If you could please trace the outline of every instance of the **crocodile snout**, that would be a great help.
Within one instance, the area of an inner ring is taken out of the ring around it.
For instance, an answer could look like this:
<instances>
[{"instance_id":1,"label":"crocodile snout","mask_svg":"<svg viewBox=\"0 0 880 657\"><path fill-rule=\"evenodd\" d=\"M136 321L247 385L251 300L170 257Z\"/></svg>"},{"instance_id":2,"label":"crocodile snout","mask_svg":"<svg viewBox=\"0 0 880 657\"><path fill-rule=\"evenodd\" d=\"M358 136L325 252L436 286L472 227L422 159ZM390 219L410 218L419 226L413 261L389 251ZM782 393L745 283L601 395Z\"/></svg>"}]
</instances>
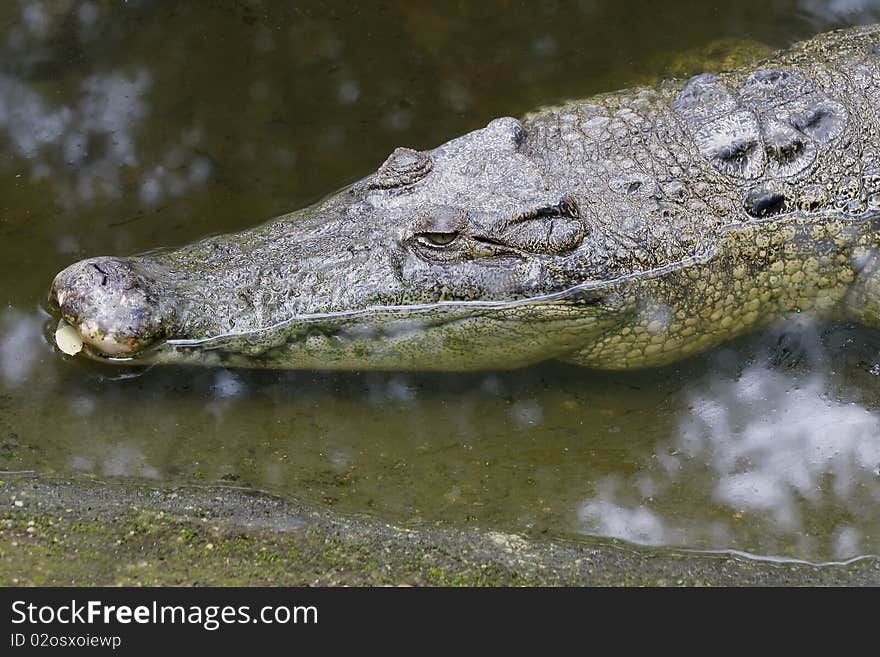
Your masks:
<instances>
[{"instance_id":1,"label":"crocodile snout","mask_svg":"<svg viewBox=\"0 0 880 657\"><path fill-rule=\"evenodd\" d=\"M122 258L100 257L77 262L59 273L52 284L51 299L58 308L64 320L77 330L83 340L102 356L125 357L133 355L164 337L173 314L157 293L155 280L137 268L134 262Z\"/></svg>"}]
</instances>

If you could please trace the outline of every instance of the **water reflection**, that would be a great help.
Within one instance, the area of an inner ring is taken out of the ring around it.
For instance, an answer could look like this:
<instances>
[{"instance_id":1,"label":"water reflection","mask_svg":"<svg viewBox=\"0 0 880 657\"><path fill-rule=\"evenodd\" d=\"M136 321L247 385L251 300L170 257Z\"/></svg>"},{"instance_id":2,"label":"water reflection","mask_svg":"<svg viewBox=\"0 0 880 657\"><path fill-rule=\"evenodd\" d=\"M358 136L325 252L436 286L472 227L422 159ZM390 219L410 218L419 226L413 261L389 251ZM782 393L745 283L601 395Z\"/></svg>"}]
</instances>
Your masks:
<instances>
[{"instance_id":1,"label":"water reflection","mask_svg":"<svg viewBox=\"0 0 880 657\"><path fill-rule=\"evenodd\" d=\"M851 399L836 399L835 388L823 373L794 374L761 364L753 364L735 378L719 378L715 372L685 387L686 406L672 439L659 442L651 453L644 455L641 471L628 478L606 476L596 486L598 492L583 503L579 513L583 531L654 545L676 545L714 549L734 548L765 553L846 559L872 549L864 544L861 532L852 522L880 502L880 413ZM755 538L754 532L766 531L769 537Z\"/></svg>"},{"instance_id":2,"label":"water reflection","mask_svg":"<svg viewBox=\"0 0 880 657\"><path fill-rule=\"evenodd\" d=\"M96 473L109 477L133 477L153 479L158 479L161 475L160 471L146 462L146 456L131 446L115 446L110 451L95 458L83 456L76 456L72 457L69 464L71 468L89 473Z\"/></svg>"},{"instance_id":3,"label":"water reflection","mask_svg":"<svg viewBox=\"0 0 880 657\"><path fill-rule=\"evenodd\" d=\"M814 18L818 24L825 24L837 22L852 23L867 23L880 20L880 1L876 0L801 0L800 5L803 11Z\"/></svg>"},{"instance_id":4,"label":"water reflection","mask_svg":"<svg viewBox=\"0 0 880 657\"><path fill-rule=\"evenodd\" d=\"M0 309L0 373L6 386L14 387L23 384L33 377L35 367L46 352L45 343L42 338L44 318L36 313L29 314L15 308Z\"/></svg>"},{"instance_id":5,"label":"water reflection","mask_svg":"<svg viewBox=\"0 0 880 657\"><path fill-rule=\"evenodd\" d=\"M81 84L78 97L70 104L51 106L28 84L11 77L0 75L0 129L5 130L14 152L29 163L31 177L36 180L48 179L56 186L60 199L68 204L93 202L99 195L118 199L131 184L131 174L139 180L135 185L142 202L148 206L156 203L168 195L181 196L192 187L204 184L210 176L212 165L210 159L196 152L202 133L196 128L184 131L157 164L150 165L139 157L134 135L139 126L149 113L147 98L150 85L149 72L142 70L130 76L118 73L89 76Z\"/></svg>"},{"instance_id":6,"label":"water reflection","mask_svg":"<svg viewBox=\"0 0 880 657\"><path fill-rule=\"evenodd\" d=\"M20 15L6 33L7 61L17 62L22 75L0 74L0 130L4 130L13 152L28 162L31 175L36 179L48 178L55 182L65 181L72 173L71 189L60 190L65 198L74 193L79 199L90 201L98 194L119 195L120 167L138 165L134 134L147 112L145 97L151 80L148 71L142 68L130 73L111 71L87 75L79 83L74 97L65 97L58 103L56 94L46 94L45 83L41 78L30 80L37 65L53 57L53 45L63 22L74 2L45 3L37 1L19 2ZM80 38L89 39L98 17L98 8L90 3L82 3L77 9Z\"/></svg>"}]
</instances>

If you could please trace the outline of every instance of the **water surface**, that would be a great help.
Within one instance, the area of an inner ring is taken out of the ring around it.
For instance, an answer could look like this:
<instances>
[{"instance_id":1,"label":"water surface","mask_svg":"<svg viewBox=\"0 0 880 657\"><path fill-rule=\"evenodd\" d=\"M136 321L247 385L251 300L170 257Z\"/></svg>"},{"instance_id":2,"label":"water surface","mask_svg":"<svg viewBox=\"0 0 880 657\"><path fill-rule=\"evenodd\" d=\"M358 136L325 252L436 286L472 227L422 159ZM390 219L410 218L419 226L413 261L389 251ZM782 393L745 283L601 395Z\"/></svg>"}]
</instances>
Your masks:
<instances>
[{"instance_id":1,"label":"water surface","mask_svg":"<svg viewBox=\"0 0 880 657\"><path fill-rule=\"evenodd\" d=\"M779 332L749 338L676 366L631 374L600 373L552 363L519 371L448 375L239 371L175 368L125 371L62 356L46 339L45 295L54 273L77 259L104 254L128 254L246 227L315 200L374 170L397 145L427 149L503 115L516 115L562 100L714 68L831 28L880 20L879 3L854 0L709 3L625 1L436 3L384 2L368 8L351 3L193 2L21 1L0 3L0 464L0 470L165 483L216 483L252 487L406 525L441 523L568 538L602 535L644 544L745 551L756 555L827 561L880 553L880 372L877 334L841 326L819 333L808 327L779 344Z\"/></svg>"}]
</instances>

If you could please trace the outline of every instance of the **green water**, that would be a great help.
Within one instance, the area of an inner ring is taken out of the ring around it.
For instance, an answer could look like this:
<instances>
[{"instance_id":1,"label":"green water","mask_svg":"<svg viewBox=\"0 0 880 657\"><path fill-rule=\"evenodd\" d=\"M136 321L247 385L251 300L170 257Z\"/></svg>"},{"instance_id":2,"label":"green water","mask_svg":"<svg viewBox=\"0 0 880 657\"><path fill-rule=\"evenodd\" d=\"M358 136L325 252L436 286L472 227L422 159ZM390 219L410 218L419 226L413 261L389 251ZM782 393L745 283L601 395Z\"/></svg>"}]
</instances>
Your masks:
<instances>
[{"instance_id":1,"label":"green water","mask_svg":"<svg viewBox=\"0 0 880 657\"><path fill-rule=\"evenodd\" d=\"M773 334L748 339L673 367L631 374L599 373L551 363L521 371L459 375L229 371L173 368L117 369L63 357L46 339L49 320L41 306L54 273L79 258L183 244L207 234L237 230L309 203L376 168L396 145L429 148L503 115L519 115L545 104L676 75L682 76L765 47L777 48L833 27L880 20L880 2L774 1L718 3L624 1L435 3L408 2L357 3L21 1L0 3L0 422L0 469L161 483L215 483L251 487L409 526L439 523L566 538L605 536L643 543L826 561L880 553L880 336L845 327L800 337L801 361L793 366Z\"/></svg>"}]
</instances>

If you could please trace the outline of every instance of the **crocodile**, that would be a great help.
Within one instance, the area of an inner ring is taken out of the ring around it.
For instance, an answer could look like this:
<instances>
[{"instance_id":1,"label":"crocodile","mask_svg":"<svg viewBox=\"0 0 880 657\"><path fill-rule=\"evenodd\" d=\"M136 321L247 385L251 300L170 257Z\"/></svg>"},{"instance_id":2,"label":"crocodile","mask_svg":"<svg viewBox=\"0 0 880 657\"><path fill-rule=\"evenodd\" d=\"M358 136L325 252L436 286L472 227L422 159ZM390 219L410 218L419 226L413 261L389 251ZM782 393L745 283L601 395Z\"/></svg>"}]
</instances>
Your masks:
<instances>
[{"instance_id":1,"label":"crocodile","mask_svg":"<svg viewBox=\"0 0 880 657\"><path fill-rule=\"evenodd\" d=\"M820 321L839 320L877 326L880 319L880 24L830 32L796 44L749 67L606 94L541 109L520 119L505 117L431 150L396 148L374 173L315 204L239 233L211 237L186 246L129 257L94 257L75 263L55 276L49 302L66 330L75 331L86 357L117 363L182 363L238 367L415 370L467 370L515 368L551 358L600 369L634 369L671 363L798 313Z\"/></svg>"}]
</instances>

